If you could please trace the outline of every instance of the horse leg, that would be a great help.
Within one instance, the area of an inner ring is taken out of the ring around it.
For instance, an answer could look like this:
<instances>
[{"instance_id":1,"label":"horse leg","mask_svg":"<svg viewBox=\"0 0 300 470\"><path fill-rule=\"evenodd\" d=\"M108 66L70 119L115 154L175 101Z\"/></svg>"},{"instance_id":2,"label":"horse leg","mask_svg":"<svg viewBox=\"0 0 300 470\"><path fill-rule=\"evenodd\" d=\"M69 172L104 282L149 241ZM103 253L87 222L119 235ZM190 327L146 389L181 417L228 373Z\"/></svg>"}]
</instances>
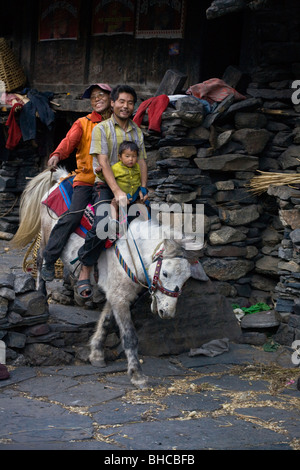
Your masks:
<instances>
[{"instance_id":1,"label":"horse leg","mask_svg":"<svg viewBox=\"0 0 300 470\"><path fill-rule=\"evenodd\" d=\"M104 367L106 366L104 355L104 344L107 336L109 325L110 327L110 322L112 315L112 309L110 303L107 301L104 306L97 324L97 327L95 332L91 339L90 343L91 351L89 357L90 362L93 366Z\"/></svg>"},{"instance_id":2,"label":"horse leg","mask_svg":"<svg viewBox=\"0 0 300 470\"><path fill-rule=\"evenodd\" d=\"M40 292L47 297L48 293L47 294L46 283L44 280L41 275L41 272L43 260L41 253L41 249L39 249L36 260L36 290Z\"/></svg>"},{"instance_id":3,"label":"horse leg","mask_svg":"<svg viewBox=\"0 0 300 470\"><path fill-rule=\"evenodd\" d=\"M37 256L36 264L37 268L36 287L37 290L47 297L47 295L46 282L42 279L41 274L42 260L43 262L42 257L39 249L39 252Z\"/></svg>"},{"instance_id":4,"label":"horse leg","mask_svg":"<svg viewBox=\"0 0 300 470\"><path fill-rule=\"evenodd\" d=\"M147 377L142 373L142 369L140 363L138 359L138 340L137 336L131 317L129 304L123 303L124 304L113 305L113 312L117 323L119 327L123 348L127 358L128 366L128 374L133 385L142 388L146 386L147 382Z\"/></svg>"}]
</instances>

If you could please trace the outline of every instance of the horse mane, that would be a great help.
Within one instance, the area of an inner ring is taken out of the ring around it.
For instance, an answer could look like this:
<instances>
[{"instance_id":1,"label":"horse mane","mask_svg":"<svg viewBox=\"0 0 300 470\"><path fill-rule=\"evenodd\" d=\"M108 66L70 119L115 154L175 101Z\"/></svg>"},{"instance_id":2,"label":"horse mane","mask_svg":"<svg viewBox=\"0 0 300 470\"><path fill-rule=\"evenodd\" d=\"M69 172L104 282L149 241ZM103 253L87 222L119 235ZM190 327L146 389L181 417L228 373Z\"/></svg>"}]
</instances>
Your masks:
<instances>
[{"instance_id":1,"label":"horse mane","mask_svg":"<svg viewBox=\"0 0 300 470\"><path fill-rule=\"evenodd\" d=\"M137 239L153 238L157 240L157 245L156 250L159 251L160 247L164 247L164 258L184 257L191 262L197 259L203 255L204 244L196 242L193 238L185 237L180 228L163 224L159 221L153 218L148 220L142 221L138 218L132 221L130 225L130 230L128 233L128 237Z\"/></svg>"},{"instance_id":2,"label":"horse mane","mask_svg":"<svg viewBox=\"0 0 300 470\"><path fill-rule=\"evenodd\" d=\"M67 175L66 169L60 168L55 172L53 172L51 178L51 171L47 168L29 181L26 186L22 194L20 201L19 215L20 221L18 229L10 243L13 247L22 248L35 239L41 228L40 204L44 196L57 182L60 178Z\"/></svg>"}]
</instances>

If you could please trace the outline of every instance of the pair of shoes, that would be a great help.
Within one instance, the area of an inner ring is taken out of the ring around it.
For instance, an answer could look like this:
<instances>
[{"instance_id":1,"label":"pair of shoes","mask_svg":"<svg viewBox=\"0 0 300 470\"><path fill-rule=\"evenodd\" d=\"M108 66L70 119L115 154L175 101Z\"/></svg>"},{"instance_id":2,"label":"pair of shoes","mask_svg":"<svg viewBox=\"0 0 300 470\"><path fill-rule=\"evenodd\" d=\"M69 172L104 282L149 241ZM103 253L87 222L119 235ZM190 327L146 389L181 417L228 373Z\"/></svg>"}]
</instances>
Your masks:
<instances>
[{"instance_id":1,"label":"pair of shoes","mask_svg":"<svg viewBox=\"0 0 300 470\"><path fill-rule=\"evenodd\" d=\"M91 283L89 279L84 279L86 280L81 280L77 281L77 292L79 296L83 299L89 299L93 294L93 289ZM82 294L86 291L86 295Z\"/></svg>"},{"instance_id":2,"label":"pair of shoes","mask_svg":"<svg viewBox=\"0 0 300 470\"><path fill-rule=\"evenodd\" d=\"M9 378L10 376L10 375L5 365L1 364L0 365L0 380L4 380Z\"/></svg>"},{"instance_id":3,"label":"pair of shoes","mask_svg":"<svg viewBox=\"0 0 300 470\"><path fill-rule=\"evenodd\" d=\"M55 268L54 264L51 264L43 263L41 270L41 276L44 281L51 281L54 279L55 275Z\"/></svg>"}]
</instances>

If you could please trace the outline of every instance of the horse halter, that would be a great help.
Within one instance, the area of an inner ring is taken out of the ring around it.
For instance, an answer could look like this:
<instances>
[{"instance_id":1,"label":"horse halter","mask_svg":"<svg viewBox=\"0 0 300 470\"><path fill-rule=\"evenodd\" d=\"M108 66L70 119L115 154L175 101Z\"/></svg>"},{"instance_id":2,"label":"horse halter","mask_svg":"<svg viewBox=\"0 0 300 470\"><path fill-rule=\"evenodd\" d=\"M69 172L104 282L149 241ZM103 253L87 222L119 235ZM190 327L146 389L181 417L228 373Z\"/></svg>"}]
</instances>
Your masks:
<instances>
[{"instance_id":1,"label":"horse halter","mask_svg":"<svg viewBox=\"0 0 300 470\"><path fill-rule=\"evenodd\" d=\"M152 283L149 289L150 294L154 294L155 293L157 289L164 294L171 297L177 297L182 293L182 289L172 290L174 291L165 288L162 284L160 278L159 279L163 258L163 250L161 250L158 255L155 259L157 259L157 262L153 278Z\"/></svg>"},{"instance_id":2,"label":"horse halter","mask_svg":"<svg viewBox=\"0 0 300 470\"><path fill-rule=\"evenodd\" d=\"M167 289L163 287L161 282L159 278L160 273L163 259L163 248L154 256L153 262L157 261L155 272L153 278L152 283L151 283L143 263L141 260L148 285L148 290L152 297L154 297L157 290L168 296L173 297L177 297L181 294L182 290L180 289L172 291ZM126 263L120 252L116 243L115 244L115 252L118 258L119 262L127 274L134 283L139 283L137 278Z\"/></svg>"}]
</instances>

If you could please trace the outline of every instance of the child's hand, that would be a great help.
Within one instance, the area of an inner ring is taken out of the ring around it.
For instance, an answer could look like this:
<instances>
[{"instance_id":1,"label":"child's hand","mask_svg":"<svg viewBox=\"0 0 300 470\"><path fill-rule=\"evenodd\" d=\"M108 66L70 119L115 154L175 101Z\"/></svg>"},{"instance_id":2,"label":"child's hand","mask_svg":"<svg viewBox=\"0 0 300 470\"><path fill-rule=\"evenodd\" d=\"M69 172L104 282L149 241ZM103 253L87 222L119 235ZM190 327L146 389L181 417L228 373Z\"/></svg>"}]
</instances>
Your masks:
<instances>
[{"instance_id":1,"label":"child's hand","mask_svg":"<svg viewBox=\"0 0 300 470\"><path fill-rule=\"evenodd\" d=\"M141 187L139 191L139 197L141 202L144 203L148 198L148 190L146 188L142 187Z\"/></svg>"},{"instance_id":2,"label":"child's hand","mask_svg":"<svg viewBox=\"0 0 300 470\"><path fill-rule=\"evenodd\" d=\"M102 168L99 164L99 166L95 167L95 172L97 173L101 173L102 172Z\"/></svg>"}]
</instances>

